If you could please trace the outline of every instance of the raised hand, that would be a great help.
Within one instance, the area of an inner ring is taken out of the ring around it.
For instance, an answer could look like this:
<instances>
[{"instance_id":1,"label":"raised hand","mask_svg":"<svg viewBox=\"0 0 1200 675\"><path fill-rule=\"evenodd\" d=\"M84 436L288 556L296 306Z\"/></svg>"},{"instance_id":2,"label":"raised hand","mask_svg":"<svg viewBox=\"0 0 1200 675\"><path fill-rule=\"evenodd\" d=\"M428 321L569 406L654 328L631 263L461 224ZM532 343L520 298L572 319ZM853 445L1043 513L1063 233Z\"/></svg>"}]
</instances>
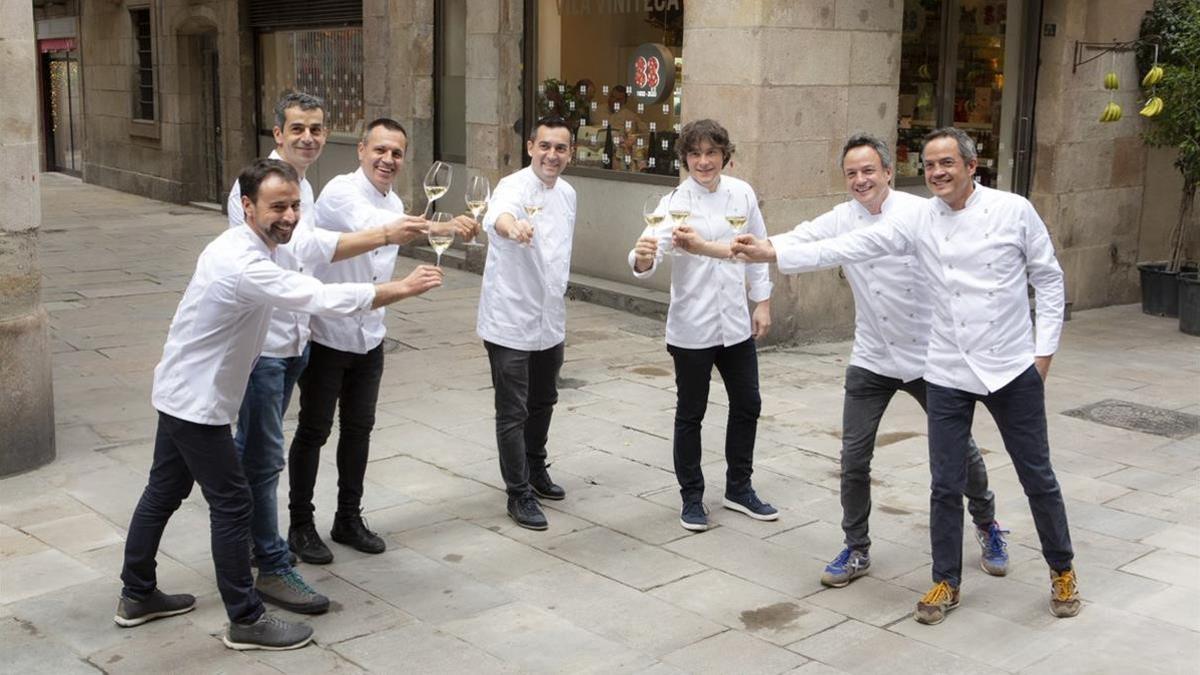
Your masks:
<instances>
[{"instance_id":1,"label":"raised hand","mask_svg":"<svg viewBox=\"0 0 1200 675\"><path fill-rule=\"evenodd\" d=\"M411 297L422 294L441 285L444 275L443 270L439 267L421 264L417 266L414 270L401 281L404 297Z\"/></svg>"},{"instance_id":2,"label":"raised hand","mask_svg":"<svg viewBox=\"0 0 1200 675\"><path fill-rule=\"evenodd\" d=\"M634 249L635 259L635 269L640 272L644 272L652 266L658 247L658 238L652 235L647 235L641 237L637 242Z\"/></svg>"},{"instance_id":3,"label":"raised hand","mask_svg":"<svg viewBox=\"0 0 1200 675\"><path fill-rule=\"evenodd\" d=\"M421 217L405 215L384 225L387 244L406 244L418 237L427 233L429 225L428 221Z\"/></svg>"},{"instance_id":4,"label":"raised hand","mask_svg":"<svg viewBox=\"0 0 1200 675\"><path fill-rule=\"evenodd\" d=\"M456 216L453 221L458 235L463 241L470 241L474 239L480 230L480 226L478 222L470 216L464 215Z\"/></svg>"},{"instance_id":5,"label":"raised hand","mask_svg":"<svg viewBox=\"0 0 1200 675\"><path fill-rule=\"evenodd\" d=\"M686 225L682 225L675 228L672 233L672 242L675 247L690 253L697 253L706 241L691 227Z\"/></svg>"}]
</instances>

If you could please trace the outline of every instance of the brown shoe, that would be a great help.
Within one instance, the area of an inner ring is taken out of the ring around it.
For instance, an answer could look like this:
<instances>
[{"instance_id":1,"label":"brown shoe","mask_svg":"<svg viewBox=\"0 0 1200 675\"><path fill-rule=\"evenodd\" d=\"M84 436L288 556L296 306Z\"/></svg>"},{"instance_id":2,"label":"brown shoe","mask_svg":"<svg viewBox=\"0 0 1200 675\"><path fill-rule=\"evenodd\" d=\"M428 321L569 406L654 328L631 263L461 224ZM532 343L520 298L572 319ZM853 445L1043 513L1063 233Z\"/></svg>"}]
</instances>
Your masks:
<instances>
[{"instance_id":1,"label":"brown shoe","mask_svg":"<svg viewBox=\"0 0 1200 675\"><path fill-rule=\"evenodd\" d=\"M958 588L952 586L946 581L940 581L933 586L929 592L918 602L914 617L917 622L929 625L939 624L944 620L947 613L959 605L960 592Z\"/></svg>"},{"instance_id":2,"label":"brown shoe","mask_svg":"<svg viewBox=\"0 0 1200 675\"><path fill-rule=\"evenodd\" d=\"M1055 617L1066 618L1077 616L1081 609L1081 601L1079 597L1075 572L1072 568L1059 573L1051 570L1052 588L1050 602L1050 611Z\"/></svg>"}]
</instances>

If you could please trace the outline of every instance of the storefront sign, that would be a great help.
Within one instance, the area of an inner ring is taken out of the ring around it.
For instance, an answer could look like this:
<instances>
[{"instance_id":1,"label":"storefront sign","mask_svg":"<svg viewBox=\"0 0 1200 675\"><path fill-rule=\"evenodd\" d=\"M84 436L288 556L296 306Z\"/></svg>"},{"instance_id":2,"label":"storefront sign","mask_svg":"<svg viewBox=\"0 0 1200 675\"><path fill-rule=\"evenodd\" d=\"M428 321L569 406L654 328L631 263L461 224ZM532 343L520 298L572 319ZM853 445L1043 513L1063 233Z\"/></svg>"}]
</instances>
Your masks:
<instances>
[{"instance_id":1,"label":"storefront sign","mask_svg":"<svg viewBox=\"0 0 1200 675\"><path fill-rule=\"evenodd\" d=\"M76 40L73 38L55 38L51 39L43 39L38 41L39 51L43 53L58 51L70 51L76 49Z\"/></svg>"},{"instance_id":2,"label":"storefront sign","mask_svg":"<svg viewBox=\"0 0 1200 675\"><path fill-rule=\"evenodd\" d=\"M669 49L662 44L654 43L644 43L638 47L630 57L627 80L630 87L630 97L632 101L644 103L656 103L673 90L675 73L674 58Z\"/></svg>"},{"instance_id":3,"label":"storefront sign","mask_svg":"<svg viewBox=\"0 0 1200 675\"><path fill-rule=\"evenodd\" d=\"M557 8L560 16L603 14L648 13L653 12L682 11L683 0L557 0Z\"/></svg>"}]
</instances>

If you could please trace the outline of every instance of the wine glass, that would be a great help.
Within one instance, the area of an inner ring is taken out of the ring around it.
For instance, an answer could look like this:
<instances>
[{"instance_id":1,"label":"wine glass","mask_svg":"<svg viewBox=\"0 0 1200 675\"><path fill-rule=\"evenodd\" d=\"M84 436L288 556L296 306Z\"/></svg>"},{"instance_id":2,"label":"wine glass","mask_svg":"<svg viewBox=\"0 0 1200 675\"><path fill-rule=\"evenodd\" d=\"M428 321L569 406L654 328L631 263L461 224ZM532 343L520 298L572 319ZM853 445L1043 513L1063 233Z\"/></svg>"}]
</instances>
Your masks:
<instances>
[{"instance_id":1,"label":"wine glass","mask_svg":"<svg viewBox=\"0 0 1200 675\"><path fill-rule=\"evenodd\" d=\"M485 176L475 175L470 178L465 195L466 204L474 219L478 220L486 208L488 200L490 199L490 182Z\"/></svg>"},{"instance_id":2,"label":"wine glass","mask_svg":"<svg viewBox=\"0 0 1200 675\"><path fill-rule=\"evenodd\" d=\"M431 213L435 201L445 194L450 188L452 168L449 164L441 161L435 161L426 174L423 183L424 190L428 202L425 214Z\"/></svg>"},{"instance_id":3,"label":"wine glass","mask_svg":"<svg viewBox=\"0 0 1200 675\"><path fill-rule=\"evenodd\" d=\"M544 184L538 181L537 185L531 187L524 192L522 200L522 207L531 226L535 227L536 216L544 209L546 197L546 189ZM526 243L522 245L528 247L531 243Z\"/></svg>"},{"instance_id":4,"label":"wine glass","mask_svg":"<svg viewBox=\"0 0 1200 675\"><path fill-rule=\"evenodd\" d=\"M747 225L750 212L750 200L748 195L743 192L727 191L725 204L724 217L733 233L731 239L742 233Z\"/></svg>"},{"instance_id":5,"label":"wine glass","mask_svg":"<svg viewBox=\"0 0 1200 675\"><path fill-rule=\"evenodd\" d=\"M667 217L666 213L659 209L664 195L652 194L644 201L642 213L646 228L642 233L642 237L654 237L661 246L664 234L668 235L667 244L663 245L664 253L668 253L670 245L669 232L663 233L662 226Z\"/></svg>"},{"instance_id":6,"label":"wine glass","mask_svg":"<svg viewBox=\"0 0 1200 675\"><path fill-rule=\"evenodd\" d=\"M440 267L440 259L442 255L453 243L455 236L455 225L453 221L454 217L448 213L439 211L432 214L428 231L428 240L436 255L436 265Z\"/></svg>"},{"instance_id":7,"label":"wine glass","mask_svg":"<svg viewBox=\"0 0 1200 675\"><path fill-rule=\"evenodd\" d=\"M677 188L670 194L668 201L668 212L672 220L673 228L677 228L686 224L692 212L692 195L690 191ZM681 255L681 251L673 246L671 247L671 255Z\"/></svg>"}]
</instances>

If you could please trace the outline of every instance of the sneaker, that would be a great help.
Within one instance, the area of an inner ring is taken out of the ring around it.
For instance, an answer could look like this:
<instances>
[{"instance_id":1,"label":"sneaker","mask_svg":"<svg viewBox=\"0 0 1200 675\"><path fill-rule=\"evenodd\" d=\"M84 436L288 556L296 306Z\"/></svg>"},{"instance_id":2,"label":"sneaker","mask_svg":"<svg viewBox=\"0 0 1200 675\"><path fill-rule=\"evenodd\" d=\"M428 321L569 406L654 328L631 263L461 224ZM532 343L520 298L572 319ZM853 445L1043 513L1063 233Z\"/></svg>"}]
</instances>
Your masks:
<instances>
[{"instance_id":1,"label":"sneaker","mask_svg":"<svg viewBox=\"0 0 1200 675\"><path fill-rule=\"evenodd\" d=\"M230 623L222 641L229 649L240 650L260 649L273 651L288 650L303 647L311 641L314 630L306 624L288 622L265 611L255 622L248 624Z\"/></svg>"},{"instance_id":2,"label":"sneaker","mask_svg":"<svg viewBox=\"0 0 1200 675\"><path fill-rule=\"evenodd\" d=\"M526 494L519 496L509 496L507 504L507 513L521 527L533 530L547 530L548 522L536 498L531 494Z\"/></svg>"},{"instance_id":3,"label":"sneaker","mask_svg":"<svg viewBox=\"0 0 1200 675\"><path fill-rule=\"evenodd\" d=\"M685 502L682 508L680 519L680 523L683 528L692 531L705 531L709 528L707 516L709 512L706 506L699 500L693 501Z\"/></svg>"},{"instance_id":4,"label":"sneaker","mask_svg":"<svg viewBox=\"0 0 1200 675\"><path fill-rule=\"evenodd\" d=\"M1003 576L1007 574L1009 558L1006 549L1006 543L1004 537L1010 531L1001 529L998 523L994 521L986 528L976 528L976 536L981 548L980 566L985 573L994 576Z\"/></svg>"},{"instance_id":5,"label":"sneaker","mask_svg":"<svg viewBox=\"0 0 1200 675\"><path fill-rule=\"evenodd\" d=\"M329 610L329 599L309 586L297 571L292 569L282 574L259 574L255 582L255 588L262 599L275 605L294 612L306 614L321 614Z\"/></svg>"},{"instance_id":6,"label":"sneaker","mask_svg":"<svg viewBox=\"0 0 1200 675\"><path fill-rule=\"evenodd\" d=\"M952 586L946 581L942 581L935 584L927 594L918 602L914 617L917 622L929 625L935 625L940 623L944 620L947 613L959 605L960 590Z\"/></svg>"},{"instance_id":7,"label":"sneaker","mask_svg":"<svg viewBox=\"0 0 1200 675\"><path fill-rule=\"evenodd\" d=\"M724 508L740 512L754 519L764 521L775 521L778 517L778 510L769 504L761 501L753 491L738 497L725 496L723 502Z\"/></svg>"},{"instance_id":8,"label":"sneaker","mask_svg":"<svg viewBox=\"0 0 1200 675\"><path fill-rule=\"evenodd\" d=\"M360 516L356 516L349 518L335 518L330 534L333 541L347 545L361 552L373 554L383 553L386 549L386 544L382 538L367 528L365 520Z\"/></svg>"},{"instance_id":9,"label":"sneaker","mask_svg":"<svg viewBox=\"0 0 1200 675\"><path fill-rule=\"evenodd\" d=\"M552 500L561 500L565 498L566 494L565 490L560 486L554 483L545 468L539 469L531 469L530 472L529 484L534 493L540 498Z\"/></svg>"},{"instance_id":10,"label":"sneaker","mask_svg":"<svg viewBox=\"0 0 1200 675\"><path fill-rule=\"evenodd\" d=\"M293 525L289 530L287 541L290 549L297 554L302 561L311 564L327 564L333 561L333 554L321 539L318 534L313 523L309 522L301 525Z\"/></svg>"},{"instance_id":11,"label":"sneaker","mask_svg":"<svg viewBox=\"0 0 1200 675\"><path fill-rule=\"evenodd\" d=\"M1055 617L1066 618L1077 616L1081 609L1081 601L1079 597L1075 572L1072 568L1059 573L1051 570L1052 588L1050 603L1050 611Z\"/></svg>"},{"instance_id":12,"label":"sneaker","mask_svg":"<svg viewBox=\"0 0 1200 675\"><path fill-rule=\"evenodd\" d=\"M870 559L867 552L855 549L845 548L837 557L826 566L820 580L822 585L833 588L839 588L847 586L853 579L866 574L870 567Z\"/></svg>"},{"instance_id":13,"label":"sneaker","mask_svg":"<svg viewBox=\"0 0 1200 675\"><path fill-rule=\"evenodd\" d=\"M289 550L288 557L288 564L293 567L297 564L298 560L297 556L294 551ZM250 563L252 568L258 568L259 566L257 559L252 550L250 557Z\"/></svg>"},{"instance_id":14,"label":"sneaker","mask_svg":"<svg viewBox=\"0 0 1200 675\"><path fill-rule=\"evenodd\" d=\"M157 619L182 614L192 611L195 606L195 596L188 594L167 595L156 588L147 599L140 601L133 600L122 594L119 600L116 612L113 619L116 624L123 627L133 627Z\"/></svg>"}]
</instances>

